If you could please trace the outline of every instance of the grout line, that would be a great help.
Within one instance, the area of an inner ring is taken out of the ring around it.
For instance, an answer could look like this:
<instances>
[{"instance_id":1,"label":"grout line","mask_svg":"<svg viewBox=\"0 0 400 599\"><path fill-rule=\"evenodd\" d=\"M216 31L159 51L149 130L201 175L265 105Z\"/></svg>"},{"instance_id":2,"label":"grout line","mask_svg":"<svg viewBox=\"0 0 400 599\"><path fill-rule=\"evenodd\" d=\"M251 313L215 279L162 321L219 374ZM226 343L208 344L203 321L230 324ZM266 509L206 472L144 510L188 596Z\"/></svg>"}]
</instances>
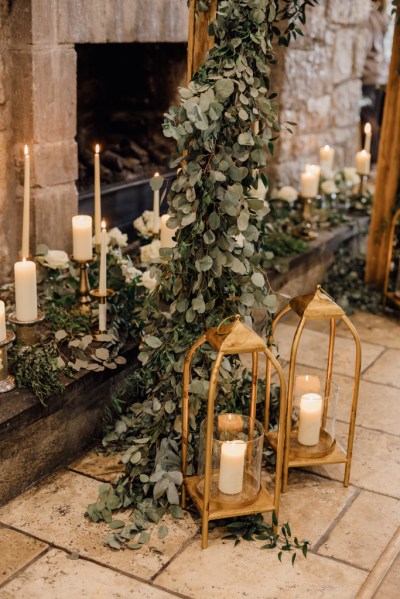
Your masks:
<instances>
[{"instance_id":1,"label":"grout line","mask_svg":"<svg viewBox=\"0 0 400 599\"><path fill-rule=\"evenodd\" d=\"M355 599L372 599L380 588L385 579L395 562L400 553L400 527L393 536L366 579L360 588Z\"/></svg>"},{"instance_id":2,"label":"grout line","mask_svg":"<svg viewBox=\"0 0 400 599\"><path fill-rule=\"evenodd\" d=\"M76 474L81 475L85 477L90 479L95 480L101 483L107 483L111 485L114 483L108 479L95 476L79 470L71 468L67 466L65 468L66 471L75 473ZM120 474L123 475L123 471L121 471ZM118 472L114 473L118 475Z\"/></svg>"},{"instance_id":3,"label":"grout line","mask_svg":"<svg viewBox=\"0 0 400 599\"><path fill-rule=\"evenodd\" d=\"M318 540L312 547L312 550L316 555L322 544L326 542L332 531L347 512L351 506L360 494L362 492L358 489L356 487L354 492L348 499L345 504L340 511L336 516L331 522L328 527Z\"/></svg>"},{"instance_id":4,"label":"grout line","mask_svg":"<svg viewBox=\"0 0 400 599\"><path fill-rule=\"evenodd\" d=\"M366 573L369 574L370 570L369 569L352 563L336 557L320 554L314 554L317 556L321 558L329 559L330 560L340 564L343 565L349 566L353 568Z\"/></svg>"},{"instance_id":5,"label":"grout line","mask_svg":"<svg viewBox=\"0 0 400 599\"><path fill-rule=\"evenodd\" d=\"M195 540L198 535L198 530L192 537L186 540L186 541L178 551L151 577L152 582L153 581L166 570L169 565L187 549Z\"/></svg>"},{"instance_id":6,"label":"grout line","mask_svg":"<svg viewBox=\"0 0 400 599\"><path fill-rule=\"evenodd\" d=\"M2 582L0 584L0 589L16 578L22 573L26 570L37 561L39 561L51 548L49 545L46 547L37 555L28 562L18 569L10 576Z\"/></svg>"},{"instance_id":7,"label":"grout line","mask_svg":"<svg viewBox=\"0 0 400 599\"><path fill-rule=\"evenodd\" d=\"M362 429L366 431L370 431L379 433L387 435L392 437L399 438L400 434L391 433L385 430L366 426L359 424L356 423L356 428L358 428ZM336 422L349 426L349 422L344 421L346 420L337 419Z\"/></svg>"},{"instance_id":8,"label":"grout line","mask_svg":"<svg viewBox=\"0 0 400 599\"><path fill-rule=\"evenodd\" d=\"M151 580L130 573L108 564L107 564L87 555L81 555L78 550L79 558L80 559L91 562L101 567L111 570L142 583L165 591L172 595L181 599L191 599L186 596L171 590L165 589L161 586L156 584ZM48 545L42 553L43 554L53 548L61 551L66 554L70 554L72 550L56 543L47 540L26 531L24 531L10 524L0 523L3 527L22 534L31 538L45 543ZM31 563L33 563L38 558L34 558Z\"/></svg>"}]
</instances>

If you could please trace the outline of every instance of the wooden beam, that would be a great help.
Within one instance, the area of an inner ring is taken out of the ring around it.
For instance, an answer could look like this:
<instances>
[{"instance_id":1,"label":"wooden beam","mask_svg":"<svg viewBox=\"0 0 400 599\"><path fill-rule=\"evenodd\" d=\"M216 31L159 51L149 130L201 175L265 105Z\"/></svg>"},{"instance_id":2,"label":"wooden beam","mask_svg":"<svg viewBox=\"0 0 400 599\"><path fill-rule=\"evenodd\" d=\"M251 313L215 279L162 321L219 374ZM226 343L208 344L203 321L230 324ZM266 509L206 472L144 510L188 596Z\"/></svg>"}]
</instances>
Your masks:
<instances>
[{"instance_id":1,"label":"wooden beam","mask_svg":"<svg viewBox=\"0 0 400 599\"><path fill-rule=\"evenodd\" d=\"M217 7L217 0L211 0L208 12L199 12L196 17L197 0L191 0L189 16L188 54L187 59L187 83L189 83L195 73L203 62L208 51L214 44L214 37L208 35L208 26L215 20Z\"/></svg>"},{"instance_id":2,"label":"wooden beam","mask_svg":"<svg viewBox=\"0 0 400 599\"><path fill-rule=\"evenodd\" d=\"M396 198L399 190L400 176L400 24L398 20L394 32L393 46L388 80L380 139L377 169L376 187L372 212L367 256L366 273L366 282L380 285L384 284L386 264L389 248L390 226L396 205Z\"/></svg>"}]
</instances>

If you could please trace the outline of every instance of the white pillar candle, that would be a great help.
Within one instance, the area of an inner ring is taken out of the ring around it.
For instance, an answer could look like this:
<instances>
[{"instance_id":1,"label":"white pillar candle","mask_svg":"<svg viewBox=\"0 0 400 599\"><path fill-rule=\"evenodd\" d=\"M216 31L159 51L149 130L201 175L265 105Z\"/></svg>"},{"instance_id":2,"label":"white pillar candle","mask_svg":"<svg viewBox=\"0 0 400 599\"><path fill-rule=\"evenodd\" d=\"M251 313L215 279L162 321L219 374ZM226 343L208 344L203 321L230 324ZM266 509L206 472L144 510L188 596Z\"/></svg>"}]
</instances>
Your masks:
<instances>
[{"instance_id":1,"label":"white pillar candle","mask_svg":"<svg viewBox=\"0 0 400 599\"><path fill-rule=\"evenodd\" d=\"M92 259L92 217L85 215L77 215L72 218L73 240L73 259L83 261Z\"/></svg>"},{"instance_id":2,"label":"white pillar candle","mask_svg":"<svg viewBox=\"0 0 400 599\"><path fill-rule=\"evenodd\" d=\"M160 218L159 214L160 204L160 195L159 190L155 190L153 193L153 234L158 235L160 232ZM154 177L159 177L159 173L155 173Z\"/></svg>"},{"instance_id":3,"label":"white pillar candle","mask_svg":"<svg viewBox=\"0 0 400 599\"><path fill-rule=\"evenodd\" d=\"M36 264L23 258L23 260L14 264L15 291L16 317L19 321L34 321L37 317L37 297L36 274Z\"/></svg>"},{"instance_id":4,"label":"white pillar candle","mask_svg":"<svg viewBox=\"0 0 400 599\"><path fill-rule=\"evenodd\" d=\"M308 164L308 162L305 166L305 172L311 172L315 174L316 174L318 179L320 178L321 170L321 169L320 165L316 164Z\"/></svg>"},{"instance_id":5,"label":"white pillar candle","mask_svg":"<svg viewBox=\"0 0 400 599\"><path fill-rule=\"evenodd\" d=\"M95 244L100 246L101 240L101 201L100 178L100 157L99 155L100 149L98 144L96 144L94 158L94 208L95 230Z\"/></svg>"},{"instance_id":6,"label":"white pillar candle","mask_svg":"<svg viewBox=\"0 0 400 599\"><path fill-rule=\"evenodd\" d=\"M295 392L297 398L301 398L304 394L311 393L320 393L321 387L321 383L319 377L315 375L305 374L307 375L301 375L296 377Z\"/></svg>"},{"instance_id":7,"label":"white pillar candle","mask_svg":"<svg viewBox=\"0 0 400 599\"><path fill-rule=\"evenodd\" d=\"M306 171L301 174L301 196L307 198L312 198L316 197L318 193L320 169L318 164L318 170L315 165L306 165Z\"/></svg>"},{"instance_id":8,"label":"white pillar candle","mask_svg":"<svg viewBox=\"0 0 400 599\"><path fill-rule=\"evenodd\" d=\"M220 466L218 487L221 492L231 495L239 493L242 491L243 485L244 465L245 461L246 443L240 440L230 441L222 443L221 449Z\"/></svg>"},{"instance_id":9,"label":"white pillar candle","mask_svg":"<svg viewBox=\"0 0 400 599\"><path fill-rule=\"evenodd\" d=\"M22 257L29 257L29 245L30 223L30 163L29 150L27 145L25 145L24 150L24 191L23 214L22 243L22 250L21 248Z\"/></svg>"},{"instance_id":10,"label":"white pillar candle","mask_svg":"<svg viewBox=\"0 0 400 599\"><path fill-rule=\"evenodd\" d=\"M176 232L176 229L169 229L167 223L169 219L169 215L166 214L161 216L160 223L160 247L166 247L164 248L173 247L176 245L176 241L172 240Z\"/></svg>"},{"instance_id":11,"label":"white pillar candle","mask_svg":"<svg viewBox=\"0 0 400 599\"><path fill-rule=\"evenodd\" d=\"M105 222L103 220L102 224L101 239L101 251L100 260L99 283L99 293L101 296L105 296L107 287L106 276L107 263L106 260L107 249L106 236L107 235L105 226Z\"/></svg>"},{"instance_id":12,"label":"white pillar candle","mask_svg":"<svg viewBox=\"0 0 400 599\"><path fill-rule=\"evenodd\" d=\"M320 148L320 163L321 169L323 172L332 171L333 167L334 153L334 149L329 146L330 145L324 145L326 146Z\"/></svg>"},{"instance_id":13,"label":"white pillar candle","mask_svg":"<svg viewBox=\"0 0 400 599\"><path fill-rule=\"evenodd\" d=\"M300 415L298 433L298 442L303 445L308 446L312 446L318 444L319 440L323 404L322 397L316 393L307 393L302 396L300 402Z\"/></svg>"},{"instance_id":14,"label":"white pillar candle","mask_svg":"<svg viewBox=\"0 0 400 599\"><path fill-rule=\"evenodd\" d=\"M370 153L371 147L372 130L371 125L370 123L366 123L366 124L364 128L365 137L364 146L364 150L368 153Z\"/></svg>"},{"instance_id":15,"label":"white pillar candle","mask_svg":"<svg viewBox=\"0 0 400 599\"><path fill-rule=\"evenodd\" d=\"M368 175L370 171L371 154L364 149L356 153L356 170L358 174L363 175Z\"/></svg>"},{"instance_id":16,"label":"white pillar candle","mask_svg":"<svg viewBox=\"0 0 400 599\"><path fill-rule=\"evenodd\" d=\"M7 336L6 331L5 309L5 305L3 301L1 300L0 300L0 342L1 342L5 341Z\"/></svg>"}]
</instances>

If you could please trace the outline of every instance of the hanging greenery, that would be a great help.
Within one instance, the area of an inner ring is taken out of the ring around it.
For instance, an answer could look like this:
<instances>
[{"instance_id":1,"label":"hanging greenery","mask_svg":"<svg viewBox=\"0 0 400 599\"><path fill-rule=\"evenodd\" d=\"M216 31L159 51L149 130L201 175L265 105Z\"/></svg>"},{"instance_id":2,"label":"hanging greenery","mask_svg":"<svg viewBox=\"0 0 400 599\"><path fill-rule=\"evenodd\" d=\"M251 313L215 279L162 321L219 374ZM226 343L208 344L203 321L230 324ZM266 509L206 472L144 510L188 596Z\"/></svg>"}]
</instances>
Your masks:
<instances>
[{"instance_id":1,"label":"hanging greenery","mask_svg":"<svg viewBox=\"0 0 400 599\"><path fill-rule=\"evenodd\" d=\"M125 473L113 487L102 488L102 497L88 508L88 515L95 520L112 521L112 509L131 506L136 508L132 515L156 521L169 505L175 515L180 515L177 487L181 484L180 462L182 370L186 351L202 333L232 313L248 316L254 307L265 309L267 325L276 308L276 298L270 289L260 254L260 221L269 209L257 193L262 177L264 185L269 184L259 170L266 166L281 127L278 118L278 106L270 89L271 66L275 63L274 44L286 45L302 33L297 23L305 23L305 7L315 5L317 0L219 0L216 20L209 31L215 36L215 44L188 86L179 90L181 101L165 115L164 134L176 141L176 153L170 167L181 169L169 193L169 227L176 228L177 247L160 250L165 263L151 270L158 286L143 308L146 323L139 356L142 366L127 382L125 391L121 398L128 407L119 415L103 441L107 449L122 448ZM214 352L206 344L198 351L194 361L194 375L191 385L189 458L192 463L199 424L205 413L209 374ZM238 356L222 362L217 409L239 411L245 409L249 394L249 387ZM128 539L115 532L105 541L114 548L121 547ZM199 2L198 10L207 10L209 3Z\"/></svg>"}]
</instances>

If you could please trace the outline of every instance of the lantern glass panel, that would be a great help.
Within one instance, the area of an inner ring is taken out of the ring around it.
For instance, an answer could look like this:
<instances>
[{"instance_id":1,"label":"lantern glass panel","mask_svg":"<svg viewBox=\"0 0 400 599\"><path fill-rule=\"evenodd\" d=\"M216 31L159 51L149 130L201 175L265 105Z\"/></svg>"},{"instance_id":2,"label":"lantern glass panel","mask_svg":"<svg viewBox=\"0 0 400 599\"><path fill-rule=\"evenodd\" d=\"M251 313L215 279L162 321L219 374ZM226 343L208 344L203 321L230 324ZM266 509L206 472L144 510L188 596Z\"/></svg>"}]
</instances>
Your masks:
<instances>
[{"instance_id":1,"label":"lantern glass panel","mask_svg":"<svg viewBox=\"0 0 400 599\"><path fill-rule=\"evenodd\" d=\"M251 503L259 492L261 484L261 467L264 438L264 429L261 423L244 415L236 414L219 414L214 417L213 424L211 479L211 491L210 498L225 506L241 503L239 504ZM199 481L197 487L198 491L202 496L204 489L205 455L206 451L207 429L207 419L201 423L200 430L198 472Z\"/></svg>"}]
</instances>

